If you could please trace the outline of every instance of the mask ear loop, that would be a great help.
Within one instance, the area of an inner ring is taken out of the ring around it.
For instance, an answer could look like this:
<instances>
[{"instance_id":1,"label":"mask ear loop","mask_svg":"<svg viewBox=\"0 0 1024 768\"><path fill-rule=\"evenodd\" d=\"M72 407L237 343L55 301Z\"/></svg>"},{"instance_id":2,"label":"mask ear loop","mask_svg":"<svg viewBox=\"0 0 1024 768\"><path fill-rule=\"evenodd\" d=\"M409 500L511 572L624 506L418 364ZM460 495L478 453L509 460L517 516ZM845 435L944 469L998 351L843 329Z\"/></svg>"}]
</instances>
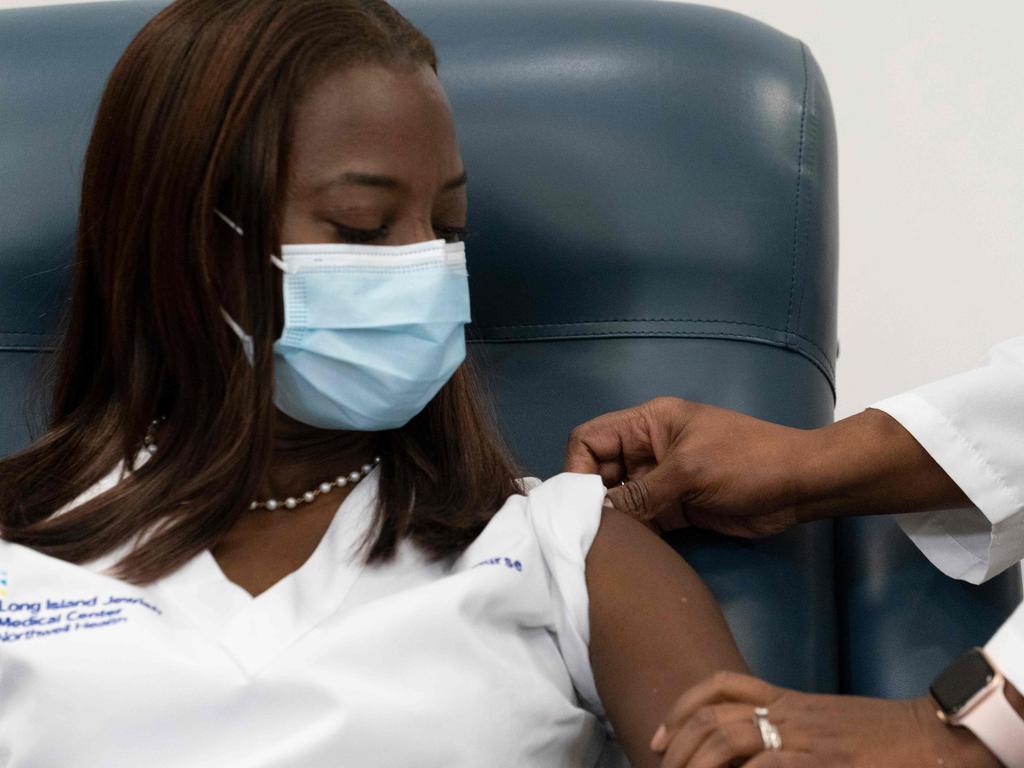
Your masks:
<instances>
[{"instance_id":1,"label":"mask ear loop","mask_svg":"<svg viewBox=\"0 0 1024 768\"><path fill-rule=\"evenodd\" d=\"M242 228L218 209L215 206L214 210L217 215L240 236L244 237L244 232Z\"/></svg>"},{"instance_id":2,"label":"mask ear loop","mask_svg":"<svg viewBox=\"0 0 1024 768\"><path fill-rule=\"evenodd\" d=\"M241 327L222 306L220 310L223 317L238 337L243 347L243 350L251 366L254 360L254 343L252 337L244 331Z\"/></svg>"},{"instance_id":3,"label":"mask ear loop","mask_svg":"<svg viewBox=\"0 0 1024 768\"><path fill-rule=\"evenodd\" d=\"M254 360L254 343L252 338L222 306L220 310L223 317L238 337L243 346L243 350L250 365L252 365ZM213 212L219 217L240 236L244 238L244 233L243 229L221 211L215 207Z\"/></svg>"},{"instance_id":4,"label":"mask ear loop","mask_svg":"<svg viewBox=\"0 0 1024 768\"><path fill-rule=\"evenodd\" d=\"M244 232L241 227L222 212L215 207L213 212L219 217L240 236L244 237ZM293 271L278 257L271 255L271 262L284 272L288 272Z\"/></svg>"}]
</instances>

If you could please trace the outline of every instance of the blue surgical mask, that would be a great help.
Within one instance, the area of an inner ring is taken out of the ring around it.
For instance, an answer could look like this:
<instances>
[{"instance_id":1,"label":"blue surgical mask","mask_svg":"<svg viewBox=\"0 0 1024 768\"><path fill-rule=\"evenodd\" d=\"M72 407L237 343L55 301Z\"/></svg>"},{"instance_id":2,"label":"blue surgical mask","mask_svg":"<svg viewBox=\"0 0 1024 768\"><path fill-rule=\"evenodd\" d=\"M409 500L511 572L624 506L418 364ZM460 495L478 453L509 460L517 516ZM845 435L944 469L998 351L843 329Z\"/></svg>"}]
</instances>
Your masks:
<instances>
[{"instance_id":1,"label":"blue surgical mask","mask_svg":"<svg viewBox=\"0 0 1024 768\"><path fill-rule=\"evenodd\" d=\"M465 359L465 326L470 320L470 303L464 244L436 240L402 246L375 246L342 244L282 245L281 258L271 257L274 264L283 271L284 329L274 345L274 404L287 415L311 426L336 430L377 431L401 427L425 408ZM238 335L251 362L252 340L225 311L226 319Z\"/></svg>"}]
</instances>

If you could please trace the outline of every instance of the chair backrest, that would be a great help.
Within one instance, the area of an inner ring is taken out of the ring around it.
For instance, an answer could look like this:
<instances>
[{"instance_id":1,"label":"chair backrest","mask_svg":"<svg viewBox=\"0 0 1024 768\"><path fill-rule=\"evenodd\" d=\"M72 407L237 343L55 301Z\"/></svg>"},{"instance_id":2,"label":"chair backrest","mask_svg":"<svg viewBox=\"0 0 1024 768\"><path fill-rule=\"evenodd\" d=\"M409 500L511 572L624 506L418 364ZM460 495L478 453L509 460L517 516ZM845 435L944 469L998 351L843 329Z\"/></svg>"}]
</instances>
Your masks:
<instances>
[{"instance_id":1,"label":"chair backrest","mask_svg":"<svg viewBox=\"0 0 1024 768\"><path fill-rule=\"evenodd\" d=\"M812 56L800 42L744 16L700 6L627 0L496 3L408 0L397 3L438 44L443 78L452 100L470 180L471 220L480 236L468 246L473 288L475 350L488 372L506 432L531 472L545 476L559 471L568 431L583 420L660 395L676 395L730 407L794 426L813 427L832 421L836 346L837 194L834 122L825 83ZM775 680L818 690L836 687L838 663L833 578L833 525L824 522L763 542L730 541L708 536L678 535L670 540L709 581L753 667Z\"/></svg>"},{"instance_id":2,"label":"chair backrest","mask_svg":"<svg viewBox=\"0 0 1024 768\"><path fill-rule=\"evenodd\" d=\"M813 56L801 42L746 17L701 6L631 0L533 0L498 4L476 0L398 0L394 3L436 42L470 177L471 223L477 234L468 244L474 317L470 346L486 376L507 436L531 474L557 473L570 427L600 413L667 393L722 405L804 429L832 421L835 382L837 241L836 138L828 91ZM700 571L720 600L752 668L775 682L813 690L885 688L890 693L919 693L931 673L970 639L977 643L1006 615L1014 597L1009 581L984 594L939 580L891 528L874 537L824 521L759 543L688 533L669 540ZM133 35L163 3L130 1L0 12L0 314L0 449L0 456L22 447L46 418L37 408L26 421L24 402L41 394L37 383L67 293L81 162L100 92L113 64ZM924 625L901 614L910 581L928 579L934 600L963 609L962 631L947 643L928 635L928 660L891 682ZM877 550L890 553L885 577L866 586L861 573Z\"/></svg>"}]
</instances>

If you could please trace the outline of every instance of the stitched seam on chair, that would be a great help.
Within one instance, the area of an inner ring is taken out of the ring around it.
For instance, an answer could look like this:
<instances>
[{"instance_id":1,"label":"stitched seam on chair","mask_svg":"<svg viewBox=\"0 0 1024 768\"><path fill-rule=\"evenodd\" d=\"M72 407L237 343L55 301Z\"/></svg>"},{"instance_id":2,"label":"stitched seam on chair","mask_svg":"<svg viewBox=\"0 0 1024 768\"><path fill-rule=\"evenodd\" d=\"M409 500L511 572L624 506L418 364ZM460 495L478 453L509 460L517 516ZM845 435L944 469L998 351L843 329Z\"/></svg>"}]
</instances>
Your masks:
<instances>
[{"instance_id":1,"label":"stitched seam on chair","mask_svg":"<svg viewBox=\"0 0 1024 768\"><path fill-rule=\"evenodd\" d=\"M792 346L780 341L776 341L760 336L723 332L697 331L690 332L684 331L671 332L661 331L597 332L587 332L575 331L570 334L539 336L532 336L528 338L468 338L469 343L526 343L534 341L559 340L570 340L576 338L600 337L607 338L651 337L674 338L702 338L719 337L767 344L790 350L808 359L822 370L834 392L834 372L826 359L822 361L798 347ZM820 352L816 345L810 344Z\"/></svg>"},{"instance_id":2,"label":"stitched seam on chair","mask_svg":"<svg viewBox=\"0 0 1024 768\"><path fill-rule=\"evenodd\" d=\"M491 325L481 327L497 329L584 325L603 323L661 322L699 322L725 324L730 324L762 328L779 332L786 332L786 330L762 324L739 321L701 318L605 318L591 320L528 324Z\"/></svg>"},{"instance_id":3,"label":"stitched seam on chair","mask_svg":"<svg viewBox=\"0 0 1024 768\"><path fill-rule=\"evenodd\" d=\"M536 336L525 338L507 338L503 339L469 338L466 342L473 344L527 343L542 341L569 341L587 337L616 338L627 338L641 336L668 338L705 338L718 337L764 344L786 349L805 358L817 367L826 379L835 403L836 395L834 373L827 364L805 350L759 336L751 336L739 334L704 332L677 332L671 333L652 331L650 332L609 333L575 333L571 335Z\"/></svg>"},{"instance_id":4,"label":"stitched seam on chair","mask_svg":"<svg viewBox=\"0 0 1024 768\"><path fill-rule=\"evenodd\" d=\"M614 332L592 332L574 331L570 334L574 337L595 336L611 336L620 337L643 336L674 336L678 335L689 336L724 336L735 338L748 339L767 342L772 341L762 336L723 332L685 331L670 332L662 331L631 331L618 333ZM546 336L534 336L527 338L489 339L480 339L484 341L523 341L566 338L567 334L553 334Z\"/></svg>"},{"instance_id":5,"label":"stitched seam on chair","mask_svg":"<svg viewBox=\"0 0 1024 768\"><path fill-rule=\"evenodd\" d=\"M792 256L791 281L787 311L786 331L790 331L791 325L793 298L795 286L800 228L800 199L802 183L804 140L808 84L808 76L806 56L806 49L802 41L800 41L800 49L803 68L804 84L801 108L800 135L799 141L797 171Z\"/></svg>"},{"instance_id":6,"label":"stitched seam on chair","mask_svg":"<svg viewBox=\"0 0 1024 768\"><path fill-rule=\"evenodd\" d=\"M500 325L482 325L474 326L481 331L526 328L566 327L607 323L658 322L696 322L722 324L729 324L738 326L759 328L790 335L805 342L822 355L823 361L831 375L834 371L830 356L813 340L795 332L762 324L725 320L720 320L693 318L635 318L633 319L607 319L553 323ZM666 333L663 331L630 331L629 334L645 335ZM603 335L607 332L585 333L579 332L579 335ZM713 332L701 335L721 335ZM560 336L551 336L545 338L560 338ZM761 338L751 336L745 338ZM732 336L737 334L726 334Z\"/></svg>"},{"instance_id":7,"label":"stitched seam on chair","mask_svg":"<svg viewBox=\"0 0 1024 768\"><path fill-rule=\"evenodd\" d=\"M501 330L535 328L564 327L608 323L661 322L695 322L719 324L729 324L738 326L759 328L780 333L788 333L810 345L821 354L830 373L833 369L830 357L815 341L801 334L763 324L718 319L696 318L606 318L593 320L550 323L495 325L479 325L475 327L481 331L490 330ZM14 344L16 345L0 345L0 349L23 349L44 351L53 348ZM53 334L12 331L0 331L0 333L46 337L55 335ZM634 332L629 332L647 335L647 332ZM548 338L559 338L557 335Z\"/></svg>"}]
</instances>

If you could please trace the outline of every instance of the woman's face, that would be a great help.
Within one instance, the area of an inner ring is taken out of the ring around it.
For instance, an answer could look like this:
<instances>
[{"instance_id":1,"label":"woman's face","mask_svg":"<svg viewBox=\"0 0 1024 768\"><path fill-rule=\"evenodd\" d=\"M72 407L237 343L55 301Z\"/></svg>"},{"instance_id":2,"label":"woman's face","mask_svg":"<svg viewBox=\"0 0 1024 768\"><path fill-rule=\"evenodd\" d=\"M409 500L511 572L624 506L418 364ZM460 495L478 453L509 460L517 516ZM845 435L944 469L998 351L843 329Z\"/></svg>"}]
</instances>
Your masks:
<instances>
[{"instance_id":1,"label":"woman's face","mask_svg":"<svg viewBox=\"0 0 1024 768\"><path fill-rule=\"evenodd\" d=\"M465 227L467 211L466 181L449 102L435 73L426 65L389 66L360 63L340 70L317 84L296 108L281 239L286 244L347 242L380 245L398 245L437 239L457 239Z\"/></svg>"}]
</instances>

